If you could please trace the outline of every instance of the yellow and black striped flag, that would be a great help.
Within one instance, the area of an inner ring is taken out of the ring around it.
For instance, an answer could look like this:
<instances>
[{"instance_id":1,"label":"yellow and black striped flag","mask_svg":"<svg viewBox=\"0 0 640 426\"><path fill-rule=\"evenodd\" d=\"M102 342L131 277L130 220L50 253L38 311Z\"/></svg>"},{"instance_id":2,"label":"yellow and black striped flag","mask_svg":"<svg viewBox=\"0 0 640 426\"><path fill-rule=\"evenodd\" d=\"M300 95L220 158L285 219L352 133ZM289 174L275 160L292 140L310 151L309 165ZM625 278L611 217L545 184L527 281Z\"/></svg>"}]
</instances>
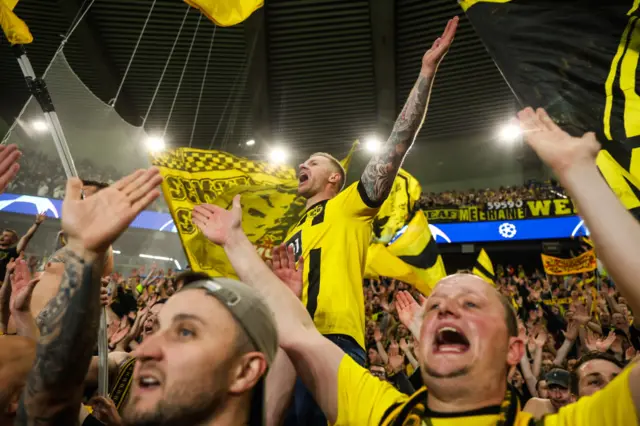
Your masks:
<instances>
[{"instance_id":1,"label":"yellow and black striped flag","mask_svg":"<svg viewBox=\"0 0 640 426\"><path fill-rule=\"evenodd\" d=\"M389 194L373 221L373 231L375 241L379 243L388 244L392 239L408 222L413 216L422 192L421 186L418 180L403 169L400 169Z\"/></svg>"},{"instance_id":2,"label":"yellow and black striped flag","mask_svg":"<svg viewBox=\"0 0 640 426\"><path fill-rule=\"evenodd\" d=\"M544 107L560 126L573 135L579 135L594 130L603 146L597 161L600 171L627 209L640 218L640 92L638 86L638 62L640 43L639 0L599 1L562 0L458 0L461 6L515 95L523 106Z\"/></svg>"},{"instance_id":3,"label":"yellow and black striped flag","mask_svg":"<svg viewBox=\"0 0 640 426\"><path fill-rule=\"evenodd\" d=\"M265 259L271 259L271 249L282 242L290 228L299 220L307 201L296 193L298 184L296 169L286 166L276 166L265 162L253 161L220 151L189 148L178 148L153 156L152 163L159 168L164 179L162 186L164 196L171 213L192 270L207 273L212 276L237 277L223 249L209 241L192 223L191 214L193 207L200 204L215 204L229 209L235 195L242 195L243 228L249 239L256 247L259 254ZM341 163L346 171L357 144L356 140L347 156Z\"/></svg>"},{"instance_id":4,"label":"yellow and black striped flag","mask_svg":"<svg viewBox=\"0 0 640 426\"><path fill-rule=\"evenodd\" d=\"M478 276L489 283L495 286L495 274L493 266L490 257L484 249L481 249L475 264L472 271L474 275Z\"/></svg>"},{"instance_id":5,"label":"yellow and black striped flag","mask_svg":"<svg viewBox=\"0 0 640 426\"><path fill-rule=\"evenodd\" d=\"M422 210L417 210L403 232L397 239L387 246L380 243L372 244L367 253L367 261L365 272L365 278L374 278L383 277L394 278L412 285L425 295L429 295L432 289L438 281L446 276L446 272L442 257L439 253L437 245L430 231L426 217Z\"/></svg>"}]
</instances>

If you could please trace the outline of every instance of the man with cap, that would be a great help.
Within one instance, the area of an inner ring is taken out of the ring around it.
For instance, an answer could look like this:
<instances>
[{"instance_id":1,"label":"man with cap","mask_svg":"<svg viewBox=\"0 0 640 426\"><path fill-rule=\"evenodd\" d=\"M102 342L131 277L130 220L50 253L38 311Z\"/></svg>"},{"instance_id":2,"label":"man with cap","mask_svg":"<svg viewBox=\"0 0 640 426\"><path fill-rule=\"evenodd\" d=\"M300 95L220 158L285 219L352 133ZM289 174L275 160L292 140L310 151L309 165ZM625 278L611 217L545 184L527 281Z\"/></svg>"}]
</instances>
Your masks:
<instances>
[{"instance_id":1,"label":"man with cap","mask_svg":"<svg viewBox=\"0 0 640 426\"><path fill-rule=\"evenodd\" d=\"M533 414L537 420L548 414L557 413L559 409L575 401L575 399L570 390L571 375L570 372L561 368L554 368L547 373L544 378L548 387L549 399L537 398L531 398L526 404L523 411Z\"/></svg>"},{"instance_id":2,"label":"man with cap","mask_svg":"<svg viewBox=\"0 0 640 426\"><path fill-rule=\"evenodd\" d=\"M264 382L268 368L274 360L278 345L276 329L272 313L251 288L238 281L222 278L193 281L169 299L158 315L154 330L134 352L136 363L129 399L123 418L125 424L134 426L153 425L264 425Z\"/></svg>"}]
</instances>

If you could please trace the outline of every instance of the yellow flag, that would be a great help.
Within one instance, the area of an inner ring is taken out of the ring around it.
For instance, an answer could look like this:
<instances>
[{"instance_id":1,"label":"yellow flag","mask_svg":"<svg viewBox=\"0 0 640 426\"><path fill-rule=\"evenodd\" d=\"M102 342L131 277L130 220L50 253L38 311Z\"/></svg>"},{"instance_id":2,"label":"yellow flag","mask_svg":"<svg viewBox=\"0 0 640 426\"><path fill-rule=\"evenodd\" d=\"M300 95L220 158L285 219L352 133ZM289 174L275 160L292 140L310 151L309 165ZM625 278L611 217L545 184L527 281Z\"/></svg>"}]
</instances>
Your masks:
<instances>
[{"instance_id":1,"label":"yellow flag","mask_svg":"<svg viewBox=\"0 0 640 426\"><path fill-rule=\"evenodd\" d=\"M240 23L247 19L253 12L263 6L263 0L183 0L188 4L193 7L198 9L212 21L217 25L224 27L232 26Z\"/></svg>"},{"instance_id":2,"label":"yellow flag","mask_svg":"<svg viewBox=\"0 0 640 426\"><path fill-rule=\"evenodd\" d=\"M419 199L422 191L420 183L409 173L401 169L394 181L394 184L388 197L381 207L373 222L375 241L385 244L388 244L401 228L406 224L413 215L416 208L416 203Z\"/></svg>"},{"instance_id":3,"label":"yellow flag","mask_svg":"<svg viewBox=\"0 0 640 426\"><path fill-rule=\"evenodd\" d=\"M235 195L241 195L243 218L243 229L263 259L271 259L271 249L283 241L288 231L299 219L305 208L306 200L297 194L297 174L294 168L286 166L275 166L265 162L253 161L220 151L212 151L188 148L179 148L158 155L152 159L153 164L158 167L164 179L162 186L165 199L169 207L192 270L207 273L214 276L237 277L222 248L212 243L191 223L191 211L196 204L216 204L228 210ZM343 161L348 165L353 149Z\"/></svg>"},{"instance_id":4,"label":"yellow flag","mask_svg":"<svg viewBox=\"0 0 640 426\"><path fill-rule=\"evenodd\" d=\"M8 40L12 45L19 44L28 44L33 41L33 37L27 25L12 12L19 0L0 0L0 25Z\"/></svg>"},{"instance_id":5,"label":"yellow flag","mask_svg":"<svg viewBox=\"0 0 640 426\"><path fill-rule=\"evenodd\" d=\"M552 275L564 275L577 274L594 271L597 267L597 259L594 250L590 250L576 257L565 259L541 254L544 269L547 274Z\"/></svg>"},{"instance_id":6,"label":"yellow flag","mask_svg":"<svg viewBox=\"0 0 640 426\"><path fill-rule=\"evenodd\" d=\"M472 272L473 274L478 276L489 283L495 286L495 274L493 266L489 256L485 250L481 249Z\"/></svg>"},{"instance_id":7,"label":"yellow flag","mask_svg":"<svg viewBox=\"0 0 640 426\"><path fill-rule=\"evenodd\" d=\"M425 295L430 294L431 290L439 280L446 276L446 272L442 258L438 250L437 245L429 229L427 219L422 211L418 209L402 234L392 243L386 247L382 244L372 244L367 254L367 263L364 276L369 278L384 277L394 278L412 285Z\"/></svg>"}]
</instances>

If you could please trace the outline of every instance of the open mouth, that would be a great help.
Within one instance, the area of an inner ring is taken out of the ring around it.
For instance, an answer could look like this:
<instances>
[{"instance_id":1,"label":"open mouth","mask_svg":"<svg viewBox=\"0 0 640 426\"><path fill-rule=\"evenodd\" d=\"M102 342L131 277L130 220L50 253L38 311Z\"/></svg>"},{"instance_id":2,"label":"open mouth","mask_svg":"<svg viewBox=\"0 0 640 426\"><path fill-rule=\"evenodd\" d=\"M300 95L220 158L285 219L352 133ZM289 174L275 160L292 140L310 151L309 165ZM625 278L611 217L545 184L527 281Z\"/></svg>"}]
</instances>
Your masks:
<instances>
[{"instance_id":1,"label":"open mouth","mask_svg":"<svg viewBox=\"0 0 640 426\"><path fill-rule=\"evenodd\" d=\"M453 327L447 326L439 328L435 338L435 353L464 353L469 349L470 343L462 331Z\"/></svg>"},{"instance_id":2,"label":"open mouth","mask_svg":"<svg viewBox=\"0 0 640 426\"><path fill-rule=\"evenodd\" d=\"M151 375L145 374L140 376L138 379L138 387L143 390L147 391L155 389L159 387L161 383L160 382L157 378Z\"/></svg>"},{"instance_id":3,"label":"open mouth","mask_svg":"<svg viewBox=\"0 0 640 426\"><path fill-rule=\"evenodd\" d=\"M309 177L307 173L303 171L302 170L299 174L299 183L303 183L309 180Z\"/></svg>"}]
</instances>

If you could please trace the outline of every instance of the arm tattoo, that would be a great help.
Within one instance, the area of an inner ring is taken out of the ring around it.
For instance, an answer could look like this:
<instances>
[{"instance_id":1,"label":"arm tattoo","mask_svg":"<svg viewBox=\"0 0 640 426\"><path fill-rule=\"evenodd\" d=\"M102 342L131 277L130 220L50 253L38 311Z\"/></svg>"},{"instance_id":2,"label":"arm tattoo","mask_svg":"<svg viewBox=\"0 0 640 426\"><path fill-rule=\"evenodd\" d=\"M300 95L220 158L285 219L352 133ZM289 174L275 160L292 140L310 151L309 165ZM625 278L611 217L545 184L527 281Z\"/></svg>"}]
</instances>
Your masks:
<instances>
[{"instance_id":1,"label":"arm tattoo","mask_svg":"<svg viewBox=\"0 0 640 426\"><path fill-rule=\"evenodd\" d=\"M77 425L84 380L97 339L100 308L99 302L101 266L97 262L85 263L81 258L69 249L65 263L65 270L57 295L48 303L43 312L40 338L37 345L35 362L27 380L25 390L21 398L16 419L16 425Z\"/></svg>"},{"instance_id":2,"label":"arm tattoo","mask_svg":"<svg viewBox=\"0 0 640 426\"><path fill-rule=\"evenodd\" d=\"M389 193L406 153L413 143L424 121L432 85L434 75L426 76L420 74L402 110L395 123L389 138L380 153L371 158L362 175L361 180L367 195L371 201L378 202L384 201Z\"/></svg>"}]
</instances>

